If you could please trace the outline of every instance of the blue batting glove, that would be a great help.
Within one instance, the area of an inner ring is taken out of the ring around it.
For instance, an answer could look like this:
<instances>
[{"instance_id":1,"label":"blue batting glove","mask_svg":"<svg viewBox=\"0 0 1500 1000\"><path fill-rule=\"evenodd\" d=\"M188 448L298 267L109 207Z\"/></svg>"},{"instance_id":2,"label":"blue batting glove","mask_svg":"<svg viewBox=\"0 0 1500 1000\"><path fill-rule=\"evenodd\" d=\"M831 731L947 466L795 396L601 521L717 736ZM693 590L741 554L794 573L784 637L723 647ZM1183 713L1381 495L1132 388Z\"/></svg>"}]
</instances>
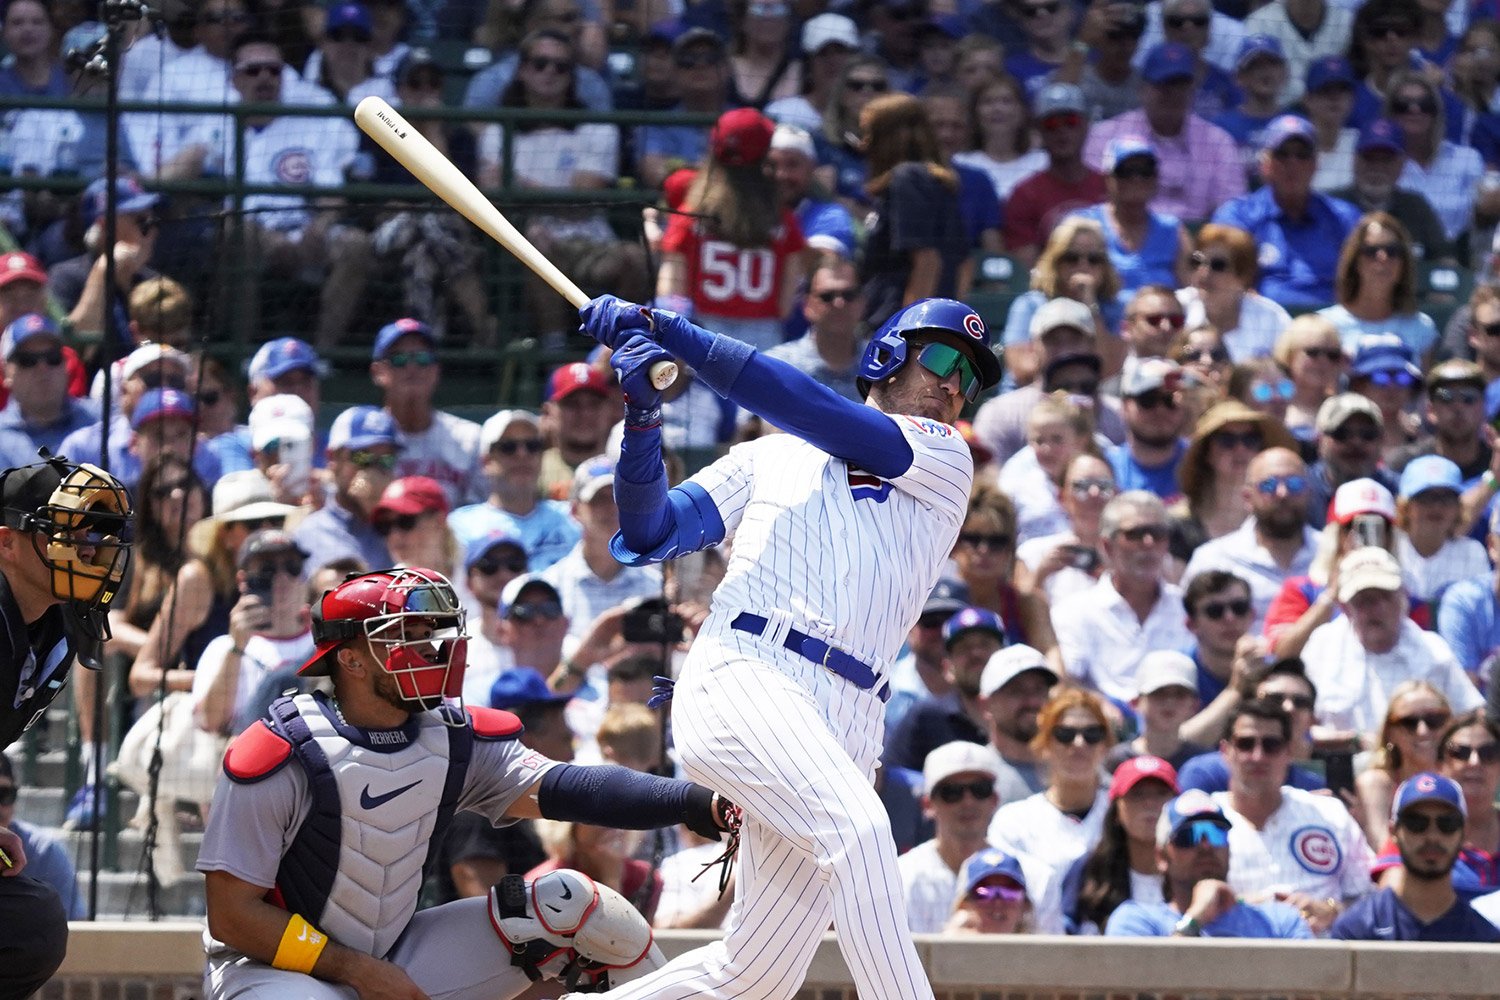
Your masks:
<instances>
[{"instance_id":1,"label":"blue batting glove","mask_svg":"<svg viewBox=\"0 0 1500 1000\"><path fill-rule=\"evenodd\" d=\"M633 336L644 333L649 336L652 329L652 321L648 307L607 294L596 297L580 309L581 324L580 331L610 349L616 349Z\"/></svg>"},{"instance_id":2,"label":"blue batting glove","mask_svg":"<svg viewBox=\"0 0 1500 1000\"><path fill-rule=\"evenodd\" d=\"M651 367L659 362L672 360L672 355L661 346L641 335L635 334L614 350L609 361L616 371L628 407L635 410L647 411L659 408L661 401L661 392L651 383L650 374Z\"/></svg>"}]
</instances>

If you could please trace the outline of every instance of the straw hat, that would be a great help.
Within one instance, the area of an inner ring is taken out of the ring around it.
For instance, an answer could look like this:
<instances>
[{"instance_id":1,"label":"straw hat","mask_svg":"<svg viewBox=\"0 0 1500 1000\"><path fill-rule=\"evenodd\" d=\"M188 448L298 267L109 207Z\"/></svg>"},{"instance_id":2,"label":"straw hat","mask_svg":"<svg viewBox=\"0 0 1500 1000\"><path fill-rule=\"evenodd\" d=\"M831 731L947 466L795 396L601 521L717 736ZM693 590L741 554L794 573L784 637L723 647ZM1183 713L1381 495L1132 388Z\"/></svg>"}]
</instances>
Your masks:
<instances>
[{"instance_id":1,"label":"straw hat","mask_svg":"<svg viewBox=\"0 0 1500 1000\"><path fill-rule=\"evenodd\" d=\"M1230 425L1243 423L1252 425L1261 433L1265 448L1284 447L1298 454L1299 445L1289 431L1270 417L1237 400L1220 401L1207 410L1197 421L1187 449L1178 467L1177 479L1186 497L1196 496L1201 484L1201 477L1207 473L1206 454L1212 436Z\"/></svg>"}]
</instances>

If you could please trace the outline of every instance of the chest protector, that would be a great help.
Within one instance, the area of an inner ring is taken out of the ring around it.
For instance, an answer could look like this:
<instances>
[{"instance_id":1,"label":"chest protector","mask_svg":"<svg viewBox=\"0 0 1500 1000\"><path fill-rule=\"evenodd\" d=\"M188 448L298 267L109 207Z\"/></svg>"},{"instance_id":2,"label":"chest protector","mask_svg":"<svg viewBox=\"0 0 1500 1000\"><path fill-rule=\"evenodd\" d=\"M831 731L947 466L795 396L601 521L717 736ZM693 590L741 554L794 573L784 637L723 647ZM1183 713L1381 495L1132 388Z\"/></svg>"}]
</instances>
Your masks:
<instances>
[{"instance_id":1,"label":"chest protector","mask_svg":"<svg viewBox=\"0 0 1500 1000\"><path fill-rule=\"evenodd\" d=\"M272 901L302 915L342 945L383 958L402 933L416 910L425 870L436 854L463 787L473 741L471 728L447 726L436 711L416 714L402 729L367 731L339 722L332 706L319 694L278 699L270 708L269 728L287 741L306 776L311 799L310 810L281 862Z\"/></svg>"}]
</instances>

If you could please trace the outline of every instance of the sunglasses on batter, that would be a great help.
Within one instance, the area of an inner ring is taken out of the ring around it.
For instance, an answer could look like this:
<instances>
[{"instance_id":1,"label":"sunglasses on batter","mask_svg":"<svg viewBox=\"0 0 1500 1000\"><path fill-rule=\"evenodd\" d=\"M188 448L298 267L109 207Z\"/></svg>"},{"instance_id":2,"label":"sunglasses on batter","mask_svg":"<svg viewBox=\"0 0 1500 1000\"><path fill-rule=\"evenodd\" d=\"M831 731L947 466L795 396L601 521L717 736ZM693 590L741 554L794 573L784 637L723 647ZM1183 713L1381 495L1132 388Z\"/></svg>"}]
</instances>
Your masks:
<instances>
[{"instance_id":1,"label":"sunglasses on batter","mask_svg":"<svg viewBox=\"0 0 1500 1000\"><path fill-rule=\"evenodd\" d=\"M917 354L917 362L925 369L941 379L947 379L956 369L960 374L960 388L965 399L972 403L978 395L981 385L980 376L974 363L962 350L943 343L930 343L923 346Z\"/></svg>"}]
</instances>

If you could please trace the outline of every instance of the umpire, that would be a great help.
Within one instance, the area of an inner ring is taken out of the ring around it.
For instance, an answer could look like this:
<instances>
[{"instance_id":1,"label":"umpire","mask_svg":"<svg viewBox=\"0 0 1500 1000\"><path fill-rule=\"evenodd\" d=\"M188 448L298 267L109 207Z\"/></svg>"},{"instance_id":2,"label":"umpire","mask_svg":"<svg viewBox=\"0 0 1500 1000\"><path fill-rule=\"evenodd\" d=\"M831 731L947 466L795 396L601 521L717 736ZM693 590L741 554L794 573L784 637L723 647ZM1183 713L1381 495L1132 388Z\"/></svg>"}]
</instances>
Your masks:
<instances>
[{"instance_id":1,"label":"umpire","mask_svg":"<svg viewBox=\"0 0 1500 1000\"><path fill-rule=\"evenodd\" d=\"M10 746L45 710L62 689L74 658L97 670L99 653L108 634L107 608L120 586L129 557L130 502L123 486L108 473L92 465L71 463L42 451L44 461L0 472L0 750ZM22 873L27 861L18 835L0 827L0 960L0 1000L27 997L42 987L62 963L69 929L63 905L54 889Z\"/></svg>"}]
</instances>

